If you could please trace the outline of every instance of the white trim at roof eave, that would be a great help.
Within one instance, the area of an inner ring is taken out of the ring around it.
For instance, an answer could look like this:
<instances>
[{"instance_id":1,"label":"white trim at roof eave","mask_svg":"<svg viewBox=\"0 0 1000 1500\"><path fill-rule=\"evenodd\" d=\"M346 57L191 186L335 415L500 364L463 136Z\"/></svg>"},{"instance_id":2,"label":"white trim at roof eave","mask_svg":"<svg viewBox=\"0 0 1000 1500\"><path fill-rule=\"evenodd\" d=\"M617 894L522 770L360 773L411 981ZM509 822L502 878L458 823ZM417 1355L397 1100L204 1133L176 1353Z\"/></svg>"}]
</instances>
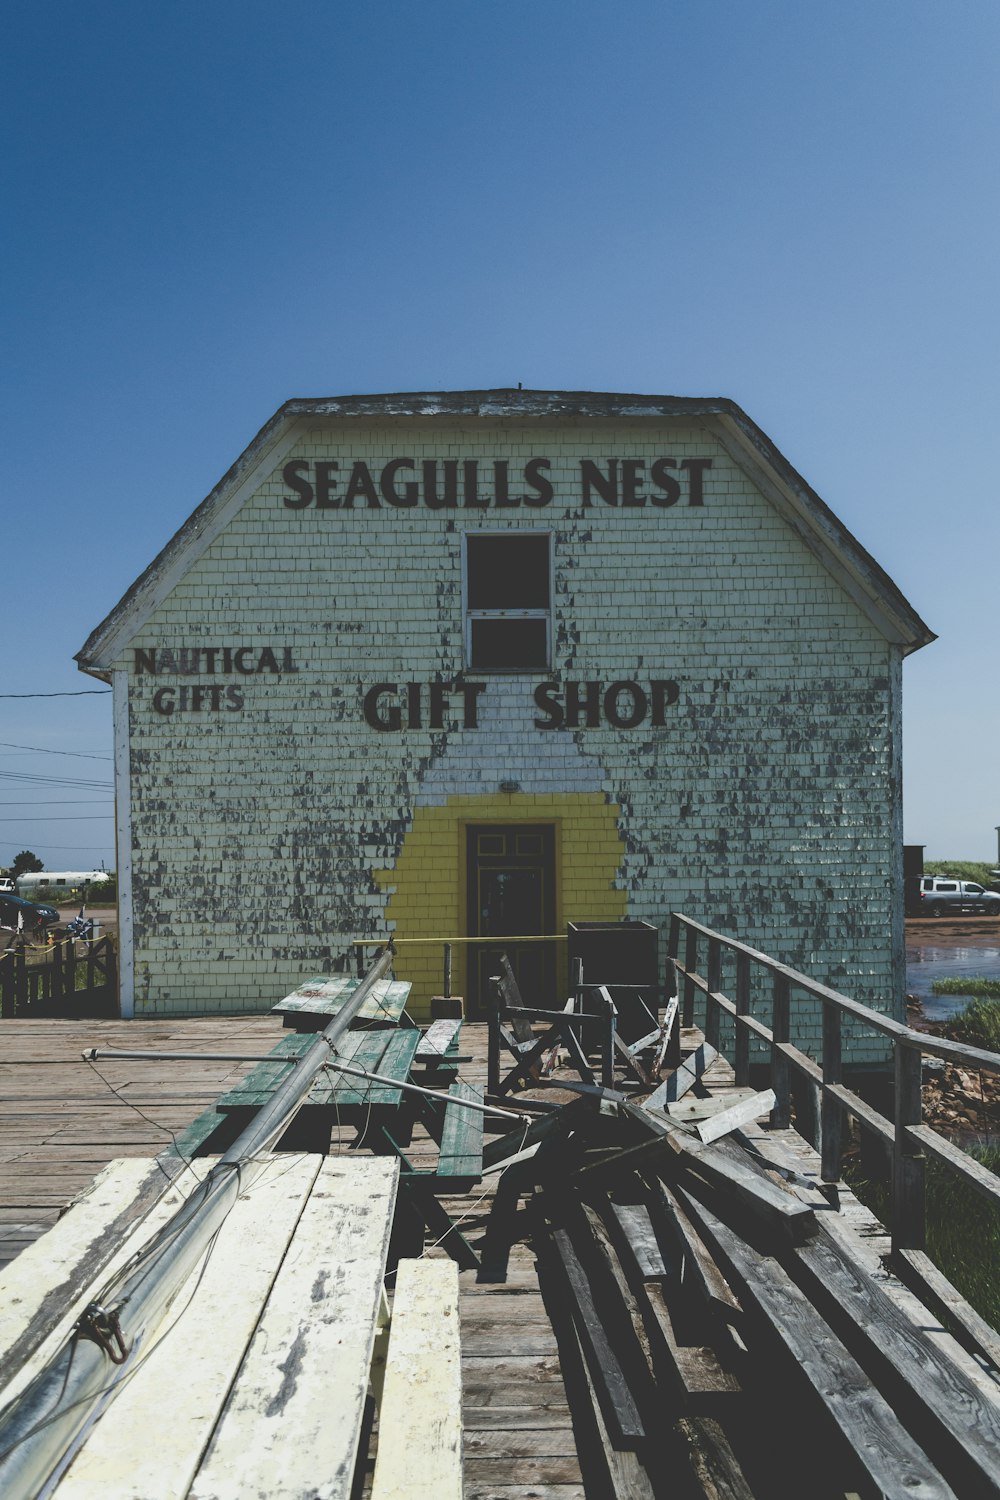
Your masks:
<instances>
[{"instance_id":1,"label":"white trim at roof eave","mask_svg":"<svg viewBox=\"0 0 1000 1500\"><path fill-rule=\"evenodd\" d=\"M729 414L706 414L701 420L706 429L712 432L732 458L838 583L889 642L901 647L906 655L937 639L900 593L898 603L890 597L879 576L881 569L831 512L828 517L774 468ZM899 593L889 579L889 587Z\"/></svg>"},{"instance_id":2,"label":"white trim at roof eave","mask_svg":"<svg viewBox=\"0 0 1000 1500\"><path fill-rule=\"evenodd\" d=\"M205 508L199 524L185 535L194 518L190 518L164 550L158 563L154 562L135 586L135 593L121 612L111 611L104 632L91 647L85 661L81 652L77 658L81 669L96 676L108 672L131 640L210 545L225 529L261 483L263 470L269 473L287 456L308 425L305 419L292 417L256 457L249 469L233 479L230 486L222 486L202 504Z\"/></svg>"}]
</instances>

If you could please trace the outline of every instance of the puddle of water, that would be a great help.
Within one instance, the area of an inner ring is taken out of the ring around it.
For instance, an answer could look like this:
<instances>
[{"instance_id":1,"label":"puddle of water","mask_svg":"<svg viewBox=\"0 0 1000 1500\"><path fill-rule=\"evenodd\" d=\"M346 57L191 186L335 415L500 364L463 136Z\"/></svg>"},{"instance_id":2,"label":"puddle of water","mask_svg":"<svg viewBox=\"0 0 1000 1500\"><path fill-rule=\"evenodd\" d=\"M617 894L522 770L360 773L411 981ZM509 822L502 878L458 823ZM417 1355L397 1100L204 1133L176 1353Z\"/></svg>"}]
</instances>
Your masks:
<instances>
[{"instance_id":1,"label":"puddle of water","mask_svg":"<svg viewBox=\"0 0 1000 1500\"><path fill-rule=\"evenodd\" d=\"M934 980L944 978L983 977L1000 980L1000 947L993 939L988 943L965 945L956 943L915 941L908 938L906 944L906 990L921 1000L924 1014L928 1020L943 1020L963 1009L971 997L958 995L934 995L931 989Z\"/></svg>"}]
</instances>

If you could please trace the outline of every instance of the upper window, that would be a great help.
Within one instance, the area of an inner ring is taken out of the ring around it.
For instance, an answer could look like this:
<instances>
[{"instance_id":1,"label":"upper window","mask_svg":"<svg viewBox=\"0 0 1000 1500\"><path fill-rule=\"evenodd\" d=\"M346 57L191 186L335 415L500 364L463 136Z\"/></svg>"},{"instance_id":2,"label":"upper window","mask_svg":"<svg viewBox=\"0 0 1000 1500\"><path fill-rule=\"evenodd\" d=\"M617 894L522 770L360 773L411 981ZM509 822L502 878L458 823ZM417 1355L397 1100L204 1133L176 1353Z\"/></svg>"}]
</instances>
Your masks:
<instances>
[{"instance_id":1,"label":"upper window","mask_svg":"<svg viewBox=\"0 0 1000 1500\"><path fill-rule=\"evenodd\" d=\"M551 655L551 535L546 533L466 533L465 538L465 651L467 668L487 671L548 669Z\"/></svg>"}]
</instances>

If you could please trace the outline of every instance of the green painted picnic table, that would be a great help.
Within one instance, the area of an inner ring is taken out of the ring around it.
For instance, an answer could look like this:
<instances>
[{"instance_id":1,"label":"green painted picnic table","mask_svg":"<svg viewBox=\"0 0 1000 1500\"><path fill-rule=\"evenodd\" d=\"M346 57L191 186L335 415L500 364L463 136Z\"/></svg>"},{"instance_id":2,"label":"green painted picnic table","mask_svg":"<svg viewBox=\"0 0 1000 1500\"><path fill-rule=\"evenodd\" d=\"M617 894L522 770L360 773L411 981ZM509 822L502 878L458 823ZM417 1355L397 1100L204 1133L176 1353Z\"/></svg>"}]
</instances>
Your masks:
<instances>
[{"instance_id":1,"label":"green painted picnic table","mask_svg":"<svg viewBox=\"0 0 1000 1500\"><path fill-rule=\"evenodd\" d=\"M273 1013L282 1015L285 1027L292 1027L301 1032L322 1030L354 993L361 981L355 977L322 975L306 981L272 1008ZM396 1026L400 1022L411 988L408 981L380 980L373 987L371 994L351 1026Z\"/></svg>"},{"instance_id":2,"label":"green painted picnic table","mask_svg":"<svg viewBox=\"0 0 1000 1500\"><path fill-rule=\"evenodd\" d=\"M312 1085L303 1112L330 1111L345 1123L361 1118L370 1110L394 1111L402 1100L403 1090L396 1085L406 1082L422 1033L416 1028L347 1032L339 1042L336 1058L358 1069L392 1079L393 1083L373 1082L353 1074L341 1073L334 1068L323 1072ZM217 1110L226 1114L255 1110L267 1103L292 1066L292 1060L313 1044L313 1038L305 1033L296 1033L282 1038L273 1051L273 1058L260 1063L237 1085L218 1101Z\"/></svg>"}]
</instances>

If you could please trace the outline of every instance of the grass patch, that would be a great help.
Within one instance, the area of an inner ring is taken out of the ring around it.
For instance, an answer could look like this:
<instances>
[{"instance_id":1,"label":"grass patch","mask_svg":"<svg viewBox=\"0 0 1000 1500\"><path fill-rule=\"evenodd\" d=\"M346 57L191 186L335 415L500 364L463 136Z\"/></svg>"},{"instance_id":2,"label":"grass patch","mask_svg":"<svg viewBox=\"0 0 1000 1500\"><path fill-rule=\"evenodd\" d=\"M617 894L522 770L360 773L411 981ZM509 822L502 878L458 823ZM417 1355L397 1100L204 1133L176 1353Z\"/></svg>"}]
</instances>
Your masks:
<instances>
[{"instance_id":1,"label":"grass patch","mask_svg":"<svg viewBox=\"0 0 1000 1500\"><path fill-rule=\"evenodd\" d=\"M1000 1208L973 1190L944 1165L929 1158L926 1168L926 1199L927 1253L969 1303L992 1327L1000 1331L1000 1285L996 1269L1000 1262ZM852 1179L849 1184L857 1196L885 1224L891 1217L888 1185L878 1181ZM1000 1177L1000 1145L972 1147L967 1153Z\"/></svg>"},{"instance_id":2,"label":"grass patch","mask_svg":"<svg viewBox=\"0 0 1000 1500\"><path fill-rule=\"evenodd\" d=\"M1000 1052L1000 999L978 998L973 1000L947 1022L943 1029L944 1035L958 1042L991 1051ZM992 983L985 980L981 983Z\"/></svg>"},{"instance_id":3,"label":"grass patch","mask_svg":"<svg viewBox=\"0 0 1000 1500\"><path fill-rule=\"evenodd\" d=\"M942 1164L930 1161L927 1170L928 1223L927 1252L975 1309L995 1328L1000 1330L1000 1291L996 1271L1000 1261L1000 1208L973 1191ZM996 1174L1000 1174L1000 1146L975 1146L968 1151L969 1155Z\"/></svg>"},{"instance_id":4,"label":"grass patch","mask_svg":"<svg viewBox=\"0 0 1000 1500\"><path fill-rule=\"evenodd\" d=\"M926 861L924 865L924 873L929 875L952 876L961 880L973 881L988 888L991 880L991 870L997 866L987 863L958 860L960 861Z\"/></svg>"},{"instance_id":5,"label":"grass patch","mask_svg":"<svg viewBox=\"0 0 1000 1500\"><path fill-rule=\"evenodd\" d=\"M967 995L991 998L1000 998L1000 979L992 979L980 976L972 976L963 978L942 978L934 980L931 987L934 994L947 995Z\"/></svg>"}]
</instances>

